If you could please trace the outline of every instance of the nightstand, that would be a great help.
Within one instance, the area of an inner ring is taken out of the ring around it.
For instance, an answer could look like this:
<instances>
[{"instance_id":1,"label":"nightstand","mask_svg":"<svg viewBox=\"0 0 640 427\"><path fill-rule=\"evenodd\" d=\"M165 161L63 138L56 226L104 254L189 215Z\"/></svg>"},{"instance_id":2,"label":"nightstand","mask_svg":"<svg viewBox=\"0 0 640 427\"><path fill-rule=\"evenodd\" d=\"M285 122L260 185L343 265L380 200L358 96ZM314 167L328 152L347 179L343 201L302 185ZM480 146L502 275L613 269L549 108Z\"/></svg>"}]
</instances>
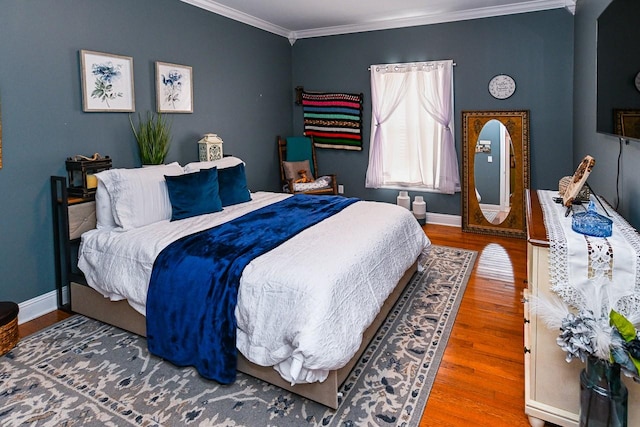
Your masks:
<instances>
[{"instance_id":1,"label":"nightstand","mask_svg":"<svg viewBox=\"0 0 640 427\"><path fill-rule=\"evenodd\" d=\"M96 227L96 209L94 193L85 198L69 195L67 189L67 181L65 177L51 176L51 195L54 238L55 272L58 308L67 312L71 312L70 297L70 282L86 284L84 276L81 271L77 268L75 260L77 259L80 242L80 238L83 233Z\"/></svg>"}]
</instances>

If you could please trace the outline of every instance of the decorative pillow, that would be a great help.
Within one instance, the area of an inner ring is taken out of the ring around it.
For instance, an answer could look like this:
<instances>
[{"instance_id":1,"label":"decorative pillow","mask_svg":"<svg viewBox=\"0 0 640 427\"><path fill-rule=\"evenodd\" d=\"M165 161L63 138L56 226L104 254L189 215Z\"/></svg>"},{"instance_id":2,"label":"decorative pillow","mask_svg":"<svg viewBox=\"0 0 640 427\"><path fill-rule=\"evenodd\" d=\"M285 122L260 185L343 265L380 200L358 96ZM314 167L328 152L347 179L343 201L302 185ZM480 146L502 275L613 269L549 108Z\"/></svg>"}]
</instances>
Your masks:
<instances>
[{"instance_id":1,"label":"decorative pillow","mask_svg":"<svg viewBox=\"0 0 640 427\"><path fill-rule=\"evenodd\" d=\"M222 204L223 207L233 205L240 203L246 202L251 200L251 196L247 186L244 163L240 163L235 166L221 169L218 169L218 179L219 193Z\"/></svg>"},{"instance_id":2,"label":"decorative pillow","mask_svg":"<svg viewBox=\"0 0 640 427\"><path fill-rule=\"evenodd\" d=\"M145 168L125 169L111 169L100 172L96 175L106 188L110 197L113 216L115 223L124 230L139 227L163 220L171 219L171 208L165 180L165 175L175 176L184 174L183 168L176 162L169 164Z\"/></svg>"},{"instance_id":3,"label":"decorative pillow","mask_svg":"<svg viewBox=\"0 0 640 427\"><path fill-rule=\"evenodd\" d=\"M304 170L306 171L306 175L308 179L314 179L310 171L309 160L303 160L305 161L292 162L284 161L283 164L286 179L294 179L294 181L301 177L298 171Z\"/></svg>"},{"instance_id":4,"label":"decorative pillow","mask_svg":"<svg viewBox=\"0 0 640 427\"><path fill-rule=\"evenodd\" d=\"M189 173L177 176L165 176L170 201L172 209L171 221L183 219L204 214L218 212L222 210L222 205L219 194L218 177L218 172L216 168L202 170L197 172Z\"/></svg>"},{"instance_id":5,"label":"decorative pillow","mask_svg":"<svg viewBox=\"0 0 640 427\"><path fill-rule=\"evenodd\" d=\"M193 162L188 164L184 167L184 171L188 173L195 172L204 169L209 169L215 167L219 170L226 168L235 166L239 164L245 164L242 160L236 157L228 156L218 160L202 162Z\"/></svg>"},{"instance_id":6,"label":"decorative pillow","mask_svg":"<svg viewBox=\"0 0 640 427\"><path fill-rule=\"evenodd\" d=\"M111 229L116 228L119 226L115 221L112 210L111 198L107 189L101 179L99 178L96 180L98 181L95 198L96 204L96 228L101 229Z\"/></svg>"}]
</instances>

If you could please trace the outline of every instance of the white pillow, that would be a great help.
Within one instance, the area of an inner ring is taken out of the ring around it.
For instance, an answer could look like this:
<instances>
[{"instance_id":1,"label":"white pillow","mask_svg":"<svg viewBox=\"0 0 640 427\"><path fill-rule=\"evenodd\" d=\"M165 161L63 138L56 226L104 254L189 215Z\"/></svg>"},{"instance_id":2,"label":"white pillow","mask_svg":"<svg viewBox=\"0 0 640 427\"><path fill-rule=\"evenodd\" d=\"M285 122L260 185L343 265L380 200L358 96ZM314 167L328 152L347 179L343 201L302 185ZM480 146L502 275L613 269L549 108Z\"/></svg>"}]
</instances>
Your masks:
<instances>
[{"instance_id":1,"label":"white pillow","mask_svg":"<svg viewBox=\"0 0 640 427\"><path fill-rule=\"evenodd\" d=\"M331 176L323 176L316 179L315 181L307 183L293 183L294 191L299 192L307 191L312 190L328 187L331 185Z\"/></svg>"},{"instance_id":2,"label":"white pillow","mask_svg":"<svg viewBox=\"0 0 640 427\"><path fill-rule=\"evenodd\" d=\"M118 226L115 221L112 210L111 198L107 189L98 175L97 174L98 180L97 178L98 183L95 197L96 205L96 211L97 229L110 229L117 228Z\"/></svg>"},{"instance_id":3,"label":"white pillow","mask_svg":"<svg viewBox=\"0 0 640 427\"><path fill-rule=\"evenodd\" d=\"M241 163L244 164L242 160L236 157L228 156L218 160L202 162L193 162L188 164L184 167L184 171L188 173L200 171L202 169L209 169L215 167L219 169L227 168L235 166Z\"/></svg>"},{"instance_id":4,"label":"white pillow","mask_svg":"<svg viewBox=\"0 0 640 427\"><path fill-rule=\"evenodd\" d=\"M112 169L101 172L96 175L106 188L110 197L113 217L116 224L125 230L139 227L163 220L169 220L171 216L171 207L164 175L174 176L183 174L185 170L175 161L174 163L145 168L127 169Z\"/></svg>"}]
</instances>

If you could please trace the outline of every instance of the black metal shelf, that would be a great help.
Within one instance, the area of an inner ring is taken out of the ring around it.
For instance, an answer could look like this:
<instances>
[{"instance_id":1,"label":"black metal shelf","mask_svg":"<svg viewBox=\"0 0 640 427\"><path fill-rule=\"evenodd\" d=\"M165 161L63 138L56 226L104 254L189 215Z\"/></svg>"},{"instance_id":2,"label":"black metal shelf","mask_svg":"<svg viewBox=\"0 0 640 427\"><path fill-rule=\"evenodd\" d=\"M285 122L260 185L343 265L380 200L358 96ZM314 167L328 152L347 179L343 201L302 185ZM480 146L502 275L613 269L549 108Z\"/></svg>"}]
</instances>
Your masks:
<instances>
[{"instance_id":1,"label":"black metal shelf","mask_svg":"<svg viewBox=\"0 0 640 427\"><path fill-rule=\"evenodd\" d=\"M61 176L51 176L51 196L54 243L55 274L58 309L71 312L70 281L86 284L86 280L82 272L77 270L76 262L73 261L73 256L77 257L77 253L80 243L80 238L70 239L69 232L69 206L77 204L90 202L94 200L93 195L85 198L69 196L66 178Z\"/></svg>"}]
</instances>

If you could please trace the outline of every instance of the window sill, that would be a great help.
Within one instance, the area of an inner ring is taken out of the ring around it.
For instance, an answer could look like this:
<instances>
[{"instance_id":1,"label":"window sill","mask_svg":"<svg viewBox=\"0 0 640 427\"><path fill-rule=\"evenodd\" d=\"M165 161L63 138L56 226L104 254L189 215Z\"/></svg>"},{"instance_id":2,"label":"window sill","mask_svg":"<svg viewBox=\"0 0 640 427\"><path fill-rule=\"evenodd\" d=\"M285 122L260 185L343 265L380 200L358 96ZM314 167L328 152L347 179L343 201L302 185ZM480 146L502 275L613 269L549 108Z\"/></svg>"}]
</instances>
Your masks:
<instances>
[{"instance_id":1,"label":"window sill","mask_svg":"<svg viewBox=\"0 0 640 427\"><path fill-rule=\"evenodd\" d=\"M384 185L379 188L385 189L405 191L418 192L428 193L445 194L450 195L447 193L443 193L440 191L423 187L400 186L398 185ZM462 190L457 189L454 193L458 193Z\"/></svg>"}]
</instances>

